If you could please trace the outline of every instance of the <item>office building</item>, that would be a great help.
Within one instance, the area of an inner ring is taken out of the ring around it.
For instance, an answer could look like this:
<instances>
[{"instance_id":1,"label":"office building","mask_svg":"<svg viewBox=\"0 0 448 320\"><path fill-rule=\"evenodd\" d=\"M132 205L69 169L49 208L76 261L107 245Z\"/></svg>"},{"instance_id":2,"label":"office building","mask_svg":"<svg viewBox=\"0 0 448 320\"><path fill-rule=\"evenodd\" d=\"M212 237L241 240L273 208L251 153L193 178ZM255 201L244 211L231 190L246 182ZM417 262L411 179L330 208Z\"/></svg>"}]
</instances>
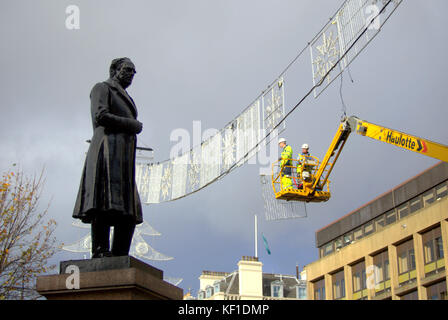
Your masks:
<instances>
[{"instance_id":1,"label":"office building","mask_svg":"<svg viewBox=\"0 0 448 320\"><path fill-rule=\"evenodd\" d=\"M382 299L405 300L447 299L447 276L445 268L448 262L448 163L441 162L430 168L316 232L316 245L319 251L319 259L305 266L307 281L308 299Z\"/></svg>"}]
</instances>

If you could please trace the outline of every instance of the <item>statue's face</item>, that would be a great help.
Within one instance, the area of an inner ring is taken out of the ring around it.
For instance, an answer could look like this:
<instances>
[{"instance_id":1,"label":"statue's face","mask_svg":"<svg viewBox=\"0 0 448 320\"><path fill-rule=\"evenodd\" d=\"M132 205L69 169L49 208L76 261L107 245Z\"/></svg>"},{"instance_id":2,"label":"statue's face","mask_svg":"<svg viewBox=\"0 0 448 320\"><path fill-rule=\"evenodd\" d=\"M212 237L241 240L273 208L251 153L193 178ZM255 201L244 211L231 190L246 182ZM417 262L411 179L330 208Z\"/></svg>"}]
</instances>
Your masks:
<instances>
[{"instance_id":1,"label":"statue's face","mask_svg":"<svg viewBox=\"0 0 448 320\"><path fill-rule=\"evenodd\" d=\"M125 88L129 87L131 84L134 76L136 72L135 67L135 66L130 60L124 62L119 69L117 69L115 77L119 82L122 87Z\"/></svg>"}]
</instances>

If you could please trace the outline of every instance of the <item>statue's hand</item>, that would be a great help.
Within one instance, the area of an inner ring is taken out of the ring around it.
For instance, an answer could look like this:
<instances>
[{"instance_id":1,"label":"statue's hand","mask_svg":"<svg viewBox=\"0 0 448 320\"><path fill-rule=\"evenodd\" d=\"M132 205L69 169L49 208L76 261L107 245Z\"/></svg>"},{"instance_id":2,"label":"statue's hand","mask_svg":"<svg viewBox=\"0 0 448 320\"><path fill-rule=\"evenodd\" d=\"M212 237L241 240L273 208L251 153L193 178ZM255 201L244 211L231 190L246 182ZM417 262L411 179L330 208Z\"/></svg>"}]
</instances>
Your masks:
<instances>
[{"instance_id":1,"label":"statue's hand","mask_svg":"<svg viewBox=\"0 0 448 320\"><path fill-rule=\"evenodd\" d=\"M138 134L142 131L143 125L142 123L137 120L133 119L125 118L121 118L123 132L125 132L133 134Z\"/></svg>"},{"instance_id":2,"label":"statue's hand","mask_svg":"<svg viewBox=\"0 0 448 320\"><path fill-rule=\"evenodd\" d=\"M143 124L140 122L136 120L134 121L136 121L135 125L134 129L135 127L135 133L138 134L142 131L143 127Z\"/></svg>"}]
</instances>

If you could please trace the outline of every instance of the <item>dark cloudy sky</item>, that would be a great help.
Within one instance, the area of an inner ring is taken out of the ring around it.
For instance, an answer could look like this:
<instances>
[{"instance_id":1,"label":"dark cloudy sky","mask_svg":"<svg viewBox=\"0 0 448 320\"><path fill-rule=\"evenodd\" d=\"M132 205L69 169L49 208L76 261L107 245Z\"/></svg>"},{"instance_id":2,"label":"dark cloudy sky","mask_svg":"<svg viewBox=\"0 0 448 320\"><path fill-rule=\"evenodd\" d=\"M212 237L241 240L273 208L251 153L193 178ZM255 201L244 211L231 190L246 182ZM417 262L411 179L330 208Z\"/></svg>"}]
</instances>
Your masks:
<instances>
[{"instance_id":1,"label":"dark cloudy sky","mask_svg":"<svg viewBox=\"0 0 448 320\"><path fill-rule=\"evenodd\" d=\"M37 173L45 166L46 178L44 204L52 199L49 215L58 222L57 237L60 242L70 243L85 235L86 230L72 227L72 212L87 147L86 141L92 134L89 93L94 83L107 79L110 60L127 55L135 62L138 72L129 91L137 105L144 130L139 136L139 145L154 147L156 161L166 160L174 143L169 140L172 130L183 128L192 132L193 121L201 121L202 129L221 128L240 113L272 81L328 20L343 1L305 0L254 1L215 0L119 1L3 0L0 14L1 66L0 89L2 98L0 124L1 145L0 168L7 170L12 163L18 163L29 174ZM314 232L437 162L429 158L358 136L352 135L332 175L332 198L328 203L310 206L307 219L265 222L257 165L247 165L238 169L221 181L189 197L174 202L144 206L144 219L163 235L146 239L158 251L176 258L172 261L152 264L170 276L184 278L181 287L196 294L202 270L233 271L242 255L253 255L253 215L259 214L259 228L269 241L272 255L265 254L260 240L259 256L266 272L294 274L296 262L302 267L318 258ZM349 113L370 121L446 144L448 143L446 73L448 69L445 14L448 10L448 2L444 0L410 0L403 3L378 36L351 66L352 84L345 73L343 92ZM338 79L317 101L311 97L287 120L287 129L283 134L296 152L303 142L310 143L312 155L323 156L337 128L341 114ZM313 86L308 51L285 77L287 111ZM80 30L69 30L65 27L66 7L73 4L80 8ZM79 255L61 252L55 260L83 258Z\"/></svg>"}]
</instances>

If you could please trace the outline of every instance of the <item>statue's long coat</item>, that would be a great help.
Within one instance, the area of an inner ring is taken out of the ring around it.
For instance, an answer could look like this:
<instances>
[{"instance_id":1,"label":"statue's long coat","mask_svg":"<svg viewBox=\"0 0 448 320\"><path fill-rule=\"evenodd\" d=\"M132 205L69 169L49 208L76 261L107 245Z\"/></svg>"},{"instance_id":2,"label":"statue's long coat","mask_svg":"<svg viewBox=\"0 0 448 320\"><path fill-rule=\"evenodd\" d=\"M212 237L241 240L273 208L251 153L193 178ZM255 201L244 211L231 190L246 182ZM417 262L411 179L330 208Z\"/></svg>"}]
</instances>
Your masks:
<instances>
[{"instance_id":1,"label":"statue's long coat","mask_svg":"<svg viewBox=\"0 0 448 320\"><path fill-rule=\"evenodd\" d=\"M94 133L89 148L85 162L78 194L75 205L73 217L81 219L85 223L91 223L93 218L99 214L105 218L106 223L112 225L124 218L130 218L137 224L143 222L141 204L135 181L135 160L137 140L137 111L133 100L121 86L113 80L109 79L105 82L97 83L93 88L90 95L91 103L91 113Z\"/></svg>"}]
</instances>

